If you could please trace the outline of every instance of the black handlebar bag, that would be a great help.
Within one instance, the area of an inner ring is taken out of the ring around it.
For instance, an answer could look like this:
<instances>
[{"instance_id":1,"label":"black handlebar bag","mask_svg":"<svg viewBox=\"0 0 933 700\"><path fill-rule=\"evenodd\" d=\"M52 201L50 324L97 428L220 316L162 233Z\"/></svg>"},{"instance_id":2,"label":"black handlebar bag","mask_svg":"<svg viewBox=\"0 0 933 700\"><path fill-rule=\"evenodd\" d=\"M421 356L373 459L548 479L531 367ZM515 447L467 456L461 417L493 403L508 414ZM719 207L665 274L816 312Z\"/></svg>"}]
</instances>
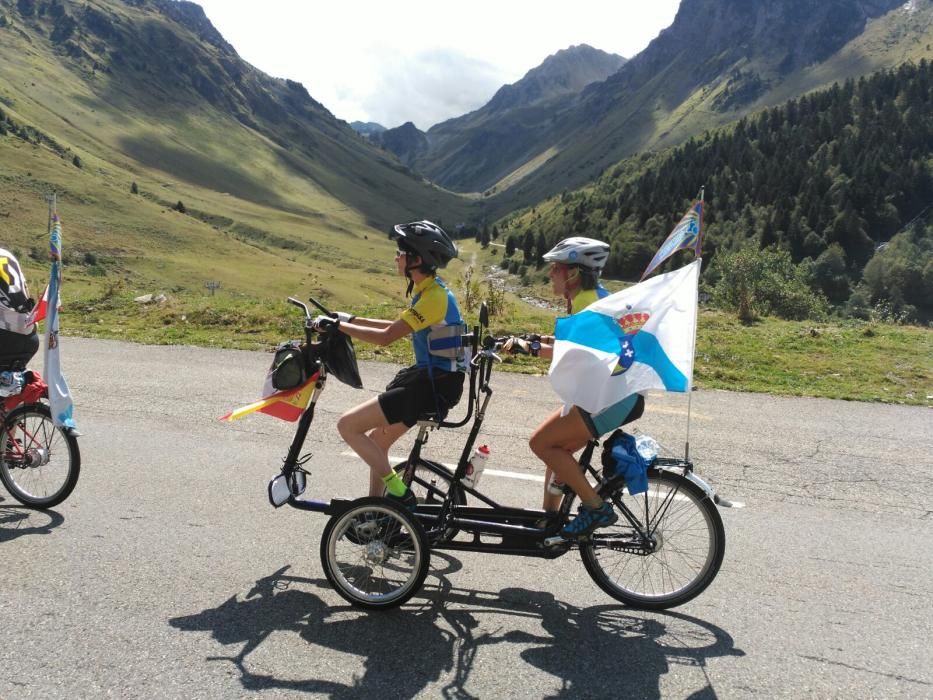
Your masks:
<instances>
[{"instance_id":1,"label":"black handlebar bag","mask_svg":"<svg viewBox=\"0 0 933 700\"><path fill-rule=\"evenodd\" d=\"M307 381L308 375L308 365L306 356L299 341L287 341L279 345L275 352L272 364L269 371L269 377L272 387L277 391L284 391L297 388Z\"/></svg>"}]
</instances>

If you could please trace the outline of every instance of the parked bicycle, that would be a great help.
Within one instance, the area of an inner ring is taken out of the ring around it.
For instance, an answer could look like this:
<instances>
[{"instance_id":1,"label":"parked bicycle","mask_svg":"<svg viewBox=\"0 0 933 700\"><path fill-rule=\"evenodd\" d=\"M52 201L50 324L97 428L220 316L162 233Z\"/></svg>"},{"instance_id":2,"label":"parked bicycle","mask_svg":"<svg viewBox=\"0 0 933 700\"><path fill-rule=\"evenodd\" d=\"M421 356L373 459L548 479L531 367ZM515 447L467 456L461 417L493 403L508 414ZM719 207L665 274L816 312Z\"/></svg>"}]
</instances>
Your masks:
<instances>
[{"instance_id":1,"label":"parked bicycle","mask_svg":"<svg viewBox=\"0 0 933 700\"><path fill-rule=\"evenodd\" d=\"M685 603L704 591L717 575L724 556L725 536L714 490L695 474L691 461L659 458L648 469L648 491L635 496L629 494L623 477L615 474L610 465L600 470L591 463L599 441L591 440L580 456L581 467L596 483L599 496L612 504L620 516L618 523L577 541L567 541L557 534L569 517L577 496L566 489L557 518L546 522L544 510L510 507L463 482L493 391L489 383L501 340L486 334L489 319L483 304L478 325L461 337L462 345L472 351L467 413L461 421L449 422L436 415L425 415L408 458L398 468L418 495L418 505L413 513L384 498L334 499L328 501L304 499L311 455L300 455L329 372L359 378L351 339L340 333L321 333L304 303L290 297L288 302L304 310L306 341L302 348L307 374L314 386L280 473L269 482L268 493L271 504L324 513L330 516L321 538L320 555L325 575L341 596L356 606L374 609L390 608L404 603L420 588L427 574L431 549L497 553L553 559L577 549L585 569L601 589L614 598L637 609L665 609ZM421 456L431 430L465 426L472 418L472 425L455 470ZM329 311L311 299L325 314ZM478 505L466 504L469 497Z\"/></svg>"},{"instance_id":2,"label":"parked bicycle","mask_svg":"<svg viewBox=\"0 0 933 700\"><path fill-rule=\"evenodd\" d=\"M11 380L0 399L0 424L3 430L0 439L0 480L11 495L22 504L37 509L51 508L63 502L74 490L80 473L80 453L74 433L54 424L48 404L48 386L37 371L24 369L20 363L1 368Z\"/></svg>"}]
</instances>

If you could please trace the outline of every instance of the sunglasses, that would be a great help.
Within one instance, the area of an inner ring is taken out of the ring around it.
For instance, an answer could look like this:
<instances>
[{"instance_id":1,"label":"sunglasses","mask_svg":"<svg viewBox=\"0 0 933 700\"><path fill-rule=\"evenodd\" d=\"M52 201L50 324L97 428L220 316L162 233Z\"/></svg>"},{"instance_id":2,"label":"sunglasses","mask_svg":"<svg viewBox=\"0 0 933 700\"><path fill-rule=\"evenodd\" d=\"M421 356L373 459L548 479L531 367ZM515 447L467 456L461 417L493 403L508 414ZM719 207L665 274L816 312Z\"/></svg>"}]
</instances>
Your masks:
<instances>
[{"instance_id":1,"label":"sunglasses","mask_svg":"<svg viewBox=\"0 0 933 700\"><path fill-rule=\"evenodd\" d=\"M397 250L396 253L395 258L397 259L404 255L407 255L407 252L402 250Z\"/></svg>"}]
</instances>

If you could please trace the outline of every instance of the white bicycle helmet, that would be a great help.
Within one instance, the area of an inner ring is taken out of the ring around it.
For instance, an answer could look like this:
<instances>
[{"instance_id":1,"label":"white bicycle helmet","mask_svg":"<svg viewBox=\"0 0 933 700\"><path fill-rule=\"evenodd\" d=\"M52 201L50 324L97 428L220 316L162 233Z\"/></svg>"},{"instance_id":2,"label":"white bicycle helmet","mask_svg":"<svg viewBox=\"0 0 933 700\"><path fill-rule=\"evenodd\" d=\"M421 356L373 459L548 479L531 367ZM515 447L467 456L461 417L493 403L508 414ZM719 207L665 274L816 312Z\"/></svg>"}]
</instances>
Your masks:
<instances>
[{"instance_id":1,"label":"white bicycle helmet","mask_svg":"<svg viewBox=\"0 0 933 700\"><path fill-rule=\"evenodd\" d=\"M585 237L571 237L560 241L542 257L547 262L554 262L569 265L578 265L600 272L604 267L609 257L610 247L608 243Z\"/></svg>"}]
</instances>

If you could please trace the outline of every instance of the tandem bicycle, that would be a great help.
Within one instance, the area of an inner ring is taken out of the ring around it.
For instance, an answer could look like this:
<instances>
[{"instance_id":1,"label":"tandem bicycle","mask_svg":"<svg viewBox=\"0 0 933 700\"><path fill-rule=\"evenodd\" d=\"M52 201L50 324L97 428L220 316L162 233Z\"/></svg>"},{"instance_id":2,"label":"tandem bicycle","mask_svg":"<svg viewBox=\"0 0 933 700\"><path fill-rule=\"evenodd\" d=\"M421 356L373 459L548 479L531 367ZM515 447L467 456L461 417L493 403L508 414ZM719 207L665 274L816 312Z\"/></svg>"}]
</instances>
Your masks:
<instances>
[{"instance_id":1,"label":"tandem bicycle","mask_svg":"<svg viewBox=\"0 0 933 700\"><path fill-rule=\"evenodd\" d=\"M604 458L601 464L593 464L599 441L590 440L578 460L602 498L613 505L620 517L615 524L572 542L557 534L570 517L577 496L566 487L556 519L547 519L543 510L509 506L463 481L493 393L491 381L501 339L489 335L487 307L481 306L478 324L461 335L461 343L471 354L466 417L448 422L442 414L427 414L418 423L418 433L407 459L396 467L419 499L414 512L382 497L305 499L311 454L301 454L329 373L358 388L362 386L351 339L338 331L318 330L307 305L291 297L288 302L304 311L305 342L300 345L306 386L312 387L281 470L267 485L270 503L329 515L320 543L320 558L326 578L343 598L359 608L386 609L403 604L420 589L427 575L432 550L466 551L555 559L575 550L593 581L612 598L638 609L666 609L683 604L703 592L715 579L724 557L725 535L714 489L696 474L690 460L659 457L648 467L648 491L631 496L622 476L616 475ZM473 421L455 469L425 458L422 453L432 430L463 427ZM309 300L328 316L328 310L313 298Z\"/></svg>"}]
</instances>

